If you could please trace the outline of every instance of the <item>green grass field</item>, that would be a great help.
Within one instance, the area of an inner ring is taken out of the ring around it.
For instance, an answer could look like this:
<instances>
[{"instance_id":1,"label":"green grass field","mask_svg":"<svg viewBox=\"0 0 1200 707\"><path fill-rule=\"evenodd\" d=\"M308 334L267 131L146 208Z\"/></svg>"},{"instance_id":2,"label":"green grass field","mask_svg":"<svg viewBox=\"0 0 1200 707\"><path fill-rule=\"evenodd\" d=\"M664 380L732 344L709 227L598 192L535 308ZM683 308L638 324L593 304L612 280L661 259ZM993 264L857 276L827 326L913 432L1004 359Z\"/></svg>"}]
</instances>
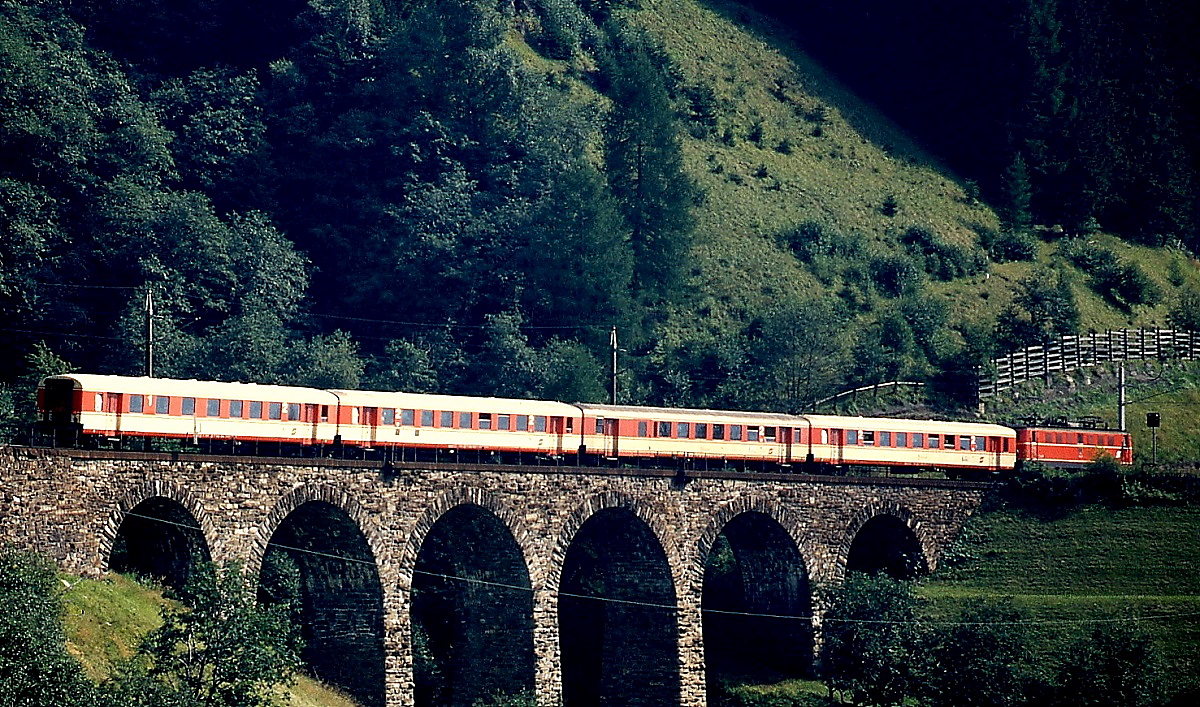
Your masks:
<instances>
[{"instance_id":1,"label":"green grass field","mask_svg":"<svg viewBox=\"0 0 1200 707\"><path fill-rule=\"evenodd\" d=\"M88 676L98 682L109 676L118 663L134 654L143 636L161 623L159 611L167 600L159 589L142 585L132 579L115 573L98 580L65 578L64 611L68 651L79 660ZM355 703L340 693L309 678L301 676L287 692L286 699L282 696L278 704L294 707L355 707Z\"/></svg>"},{"instance_id":2,"label":"green grass field","mask_svg":"<svg viewBox=\"0 0 1200 707\"><path fill-rule=\"evenodd\" d=\"M1047 521L1009 510L986 513L972 519L954 550L959 554L919 587L933 617L951 616L967 599L1008 600L1029 613L1035 650L1049 653L1099 622L1128 622L1154 635L1175 675L1200 677L1200 507L1160 507L1113 509L1088 505L1065 517Z\"/></svg>"}]
</instances>

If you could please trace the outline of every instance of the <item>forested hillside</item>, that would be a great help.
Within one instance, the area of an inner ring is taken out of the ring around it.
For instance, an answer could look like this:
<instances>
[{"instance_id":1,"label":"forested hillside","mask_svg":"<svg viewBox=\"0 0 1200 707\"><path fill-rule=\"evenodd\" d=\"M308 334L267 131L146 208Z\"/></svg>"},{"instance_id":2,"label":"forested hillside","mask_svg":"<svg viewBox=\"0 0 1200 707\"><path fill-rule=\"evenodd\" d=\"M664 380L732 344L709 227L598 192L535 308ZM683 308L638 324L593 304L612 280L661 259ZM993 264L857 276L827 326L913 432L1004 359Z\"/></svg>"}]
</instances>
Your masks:
<instances>
[{"instance_id":1,"label":"forested hillside","mask_svg":"<svg viewBox=\"0 0 1200 707\"><path fill-rule=\"evenodd\" d=\"M820 34L814 23L883 35L878 12L814 2L781 24L723 0L302 0L163 2L152 0L0 1L0 418L27 417L32 381L63 368L127 374L143 372L147 298L154 299L155 374L164 376L583 400L607 399L610 329L620 332L622 402L796 410L848 385L895 379L933 380L948 402L968 395L973 368L994 353L1081 328L1196 323L1196 135L1178 57L1177 25L1162 17L1135 28L1157 78L1093 123L1077 117L1141 75L1101 51L1073 6L1044 1L1004 7L1006 27L1028 32L993 57L994 44L967 41L954 23L928 23L863 52L892 78L866 80L844 46ZM1019 107L980 124L978 106L948 106L927 90L898 101L909 80L932 86L950 68L1020 59L1030 80L1012 83L987 73L965 95ZM810 46L868 97L856 96L803 51ZM924 67L911 48L945 46L944 64Z\"/></svg>"}]
</instances>

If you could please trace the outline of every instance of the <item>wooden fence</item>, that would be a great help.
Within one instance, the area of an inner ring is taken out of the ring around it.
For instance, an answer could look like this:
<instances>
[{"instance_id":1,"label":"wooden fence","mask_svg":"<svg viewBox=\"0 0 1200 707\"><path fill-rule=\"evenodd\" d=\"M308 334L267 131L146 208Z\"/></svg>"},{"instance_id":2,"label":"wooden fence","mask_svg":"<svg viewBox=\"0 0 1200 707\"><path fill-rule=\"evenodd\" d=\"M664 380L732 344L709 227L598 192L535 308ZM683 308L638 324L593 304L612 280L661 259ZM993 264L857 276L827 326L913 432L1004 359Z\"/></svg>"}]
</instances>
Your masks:
<instances>
[{"instance_id":1,"label":"wooden fence","mask_svg":"<svg viewBox=\"0 0 1200 707\"><path fill-rule=\"evenodd\" d=\"M1108 362L1147 359L1173 359L1200 360L1200 332L1156 329L1127 329L1075 336L1066 336L1046 346L1030 347L994 360L994 371L990 378L984 373L979 379L979 396L981 400L992 397L1026 380L1047 377L1054 373L1068 371Z\"/></svg>"}]
</instances>

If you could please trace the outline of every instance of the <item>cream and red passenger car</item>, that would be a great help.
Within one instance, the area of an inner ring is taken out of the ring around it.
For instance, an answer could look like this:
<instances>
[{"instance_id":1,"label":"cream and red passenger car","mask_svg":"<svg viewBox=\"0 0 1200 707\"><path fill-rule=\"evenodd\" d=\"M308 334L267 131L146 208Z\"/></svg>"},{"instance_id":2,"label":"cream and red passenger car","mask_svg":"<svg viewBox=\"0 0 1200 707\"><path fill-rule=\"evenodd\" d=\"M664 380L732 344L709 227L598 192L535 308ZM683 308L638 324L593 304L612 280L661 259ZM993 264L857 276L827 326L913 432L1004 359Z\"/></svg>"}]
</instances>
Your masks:
<instances>
[{"instance_id":1,"label":"cream and red passenger car","mask_svg":"<svg viewBox=\"0 0 1200 707\"><path fill-rule=\"evenodd\" d=\"M884 467L904 471L941 470L952 476L966 473L1006 471L1014 468L1016 461L1016 431L1010 428L994 424L911 419L805 415L800 444L815 464L840 468L863 467Z\"/></svg>"}]
</instances>

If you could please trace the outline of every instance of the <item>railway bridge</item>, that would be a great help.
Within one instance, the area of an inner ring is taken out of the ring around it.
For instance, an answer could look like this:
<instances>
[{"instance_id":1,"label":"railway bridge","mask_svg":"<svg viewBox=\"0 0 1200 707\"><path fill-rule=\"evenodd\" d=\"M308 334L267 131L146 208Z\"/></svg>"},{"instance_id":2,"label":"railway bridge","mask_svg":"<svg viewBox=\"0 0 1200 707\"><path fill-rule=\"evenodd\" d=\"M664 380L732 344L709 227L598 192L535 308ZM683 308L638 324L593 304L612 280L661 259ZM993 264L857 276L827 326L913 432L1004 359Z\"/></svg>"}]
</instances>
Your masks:
<instances>
[{"instance_id":1,"label":"railway bridge","mask_svg":"<svg viewBox=\"0 0 1200 707\"><path fill-rule=\"evenodd\" d=\"M540 705L704 705L710 682L723 675L801 676L811 671L821 612L820 588L840 582L851 569L883 570L904 578L935 568L944 548L983 499L985 484L919 479L451 464L384 465L368 462L0 448L0 538L50 555L67 571L94 577L112 569L160 577L170 585L185 581L194 557L241 564L264 584L282 571L299 577L306 664L314 675L342 688L368 707L427 705L467 706L495 694L531 693Z\"/></svg>"}]
</instances>

